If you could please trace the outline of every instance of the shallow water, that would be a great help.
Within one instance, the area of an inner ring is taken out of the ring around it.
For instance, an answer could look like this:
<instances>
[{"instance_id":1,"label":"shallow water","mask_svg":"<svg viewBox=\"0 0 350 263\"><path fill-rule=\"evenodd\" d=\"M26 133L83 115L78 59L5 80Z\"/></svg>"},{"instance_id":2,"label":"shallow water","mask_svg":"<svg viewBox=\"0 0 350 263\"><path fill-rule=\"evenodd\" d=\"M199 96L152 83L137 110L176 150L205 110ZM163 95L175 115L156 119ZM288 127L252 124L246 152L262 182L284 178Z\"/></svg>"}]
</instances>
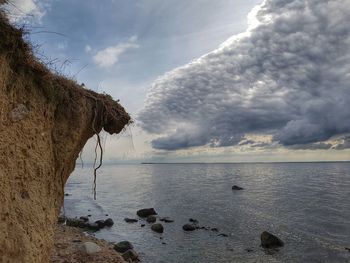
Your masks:
<instances>
[{"instance_id":1,"label":"shallow water","mask_svg":"<svg viewBox=\"0 0 350 263\"><path fill-rule=\"evenodd\" d=\"M350 254L344 247L350 247L350 163L271 163L267 164L160 164L126 165L106 165L98 172L97 185L97 201L93 201L91 167L82 169L78 167L66 185L66 192L72 195L65 197L65 211L68 216L92 215L92 220L106 218L105 214L114 219L115 225L111 228L96 232L96 236L111 241L127 240L132 242L139 253L143 262L185 262L311 262L350 262ZM133 224L124 223L124 217L136 218L136 210L147 207L154 207L160 216L168 216L176 221L172 223L164 223L165 231L162 235L152 232L148 223L144 228L140 227L141 222ZM285 242L285 246L278 251L266 251L260 248L260 233L265 230L270 231L278 236ZM183 232L182 227L191 218L197 219L201 225L219 228L219 233L227 233L229 237L220 237L216 232L201 230L190 232ZM244 187L244 191L231 191L232 184ZM254 251L247 252L247 247Z\"/></svg>"}]
</instances>

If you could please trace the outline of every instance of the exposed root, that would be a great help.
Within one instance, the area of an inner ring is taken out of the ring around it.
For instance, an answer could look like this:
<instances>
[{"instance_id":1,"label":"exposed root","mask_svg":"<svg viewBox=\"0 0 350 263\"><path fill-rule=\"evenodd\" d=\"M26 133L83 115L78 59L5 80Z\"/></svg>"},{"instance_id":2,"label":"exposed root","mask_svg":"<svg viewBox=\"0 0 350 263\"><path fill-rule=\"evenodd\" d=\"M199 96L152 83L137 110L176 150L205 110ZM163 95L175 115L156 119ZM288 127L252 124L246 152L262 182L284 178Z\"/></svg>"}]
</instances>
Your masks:
<instances>
[{"instance_id":1,"label":"exposed root","mask_svg":"<svg viewBox=\"0 0 350 263\"><path fill-rule=\"evenodd\" d=\"M94 186L93 190L94 196L94 200L96 200L96 186L97 170L102 166L103 158L103 151L101 143L100 135L98 134L96 134L97 138L97 141L95 149L95 154L94 171ZM100 150L100 154L99 163L97 167L96 166L97 150L97 146L98 146Z\"/></svg>"}]
</instances>

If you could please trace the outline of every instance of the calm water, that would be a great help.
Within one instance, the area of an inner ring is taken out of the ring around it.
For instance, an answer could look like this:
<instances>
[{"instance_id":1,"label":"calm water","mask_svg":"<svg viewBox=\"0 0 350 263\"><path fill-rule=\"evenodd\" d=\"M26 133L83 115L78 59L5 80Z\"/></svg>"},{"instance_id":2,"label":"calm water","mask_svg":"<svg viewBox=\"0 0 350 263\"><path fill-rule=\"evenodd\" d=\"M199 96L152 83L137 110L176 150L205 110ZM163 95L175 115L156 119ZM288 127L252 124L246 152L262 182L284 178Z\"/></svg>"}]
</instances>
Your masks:
<instances>
[{"instance_id":1,"label":"calm water","mask_svg":"<svg viewBox=\"0 0 350 263\"><path fill-rule=\"evenodd\" d=\"M91 167L82 169L78 167L66 186L66 192L72 195L65 199L65 208L67 216L78 216L91 214L93 219L105 218L105 213L114 219L115 225L110 229L104 229L96 233L97 237L112 241L128 240L132 242L144 262L174 262L178 263L207 262L350 262L350 254L344 247L350 247L350 163L282 163L278 164L192 164L106 165L98 172L97 201L93 201L92 188L92 174ZM176 221L172 223L164 223L165 231L162 235L153 232L147 223L145 228L140 227L141 222L134 224L128 224L122 220L126 217L136 217L136 210L146 207L154 207L160 216L168 216ZM285 241L285 247L274 253L260 249L260 233L265 230L271 231ZM182 227L191 218L196 218L201 225L219 228L219 233L226 233L230 237L218 237L218 233L202 230L191 232L183 232ZM244 191L231 191L233 183L243 187ZM251 248L253 252L246 252L246 248Z\"/></svg>"}]
</instances>

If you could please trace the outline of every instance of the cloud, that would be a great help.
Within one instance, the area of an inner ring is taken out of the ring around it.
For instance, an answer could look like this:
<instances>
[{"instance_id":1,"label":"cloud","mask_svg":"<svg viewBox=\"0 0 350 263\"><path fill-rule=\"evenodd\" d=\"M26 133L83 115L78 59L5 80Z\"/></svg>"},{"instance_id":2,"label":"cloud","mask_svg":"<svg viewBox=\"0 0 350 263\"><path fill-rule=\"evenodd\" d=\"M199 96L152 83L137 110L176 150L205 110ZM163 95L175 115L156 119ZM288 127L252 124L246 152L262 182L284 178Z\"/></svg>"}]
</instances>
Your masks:
<instances>
[{"instance_id":1,"label":"cloud","mask_svg":"<svg viewBox=\"0 0 350 263\"><path fill-rule=\"evenodd\" d=\"M92 50L92 49L90 45L86 45L85 47L85 51L86 53L90 53Z\"/></svg>"},{"instance_id":2,"label":"cloud","mask_svg":"<svg viewBox=\"0 0 350 263\"><path fill-rule=\"evenodd\" d=\"M350 136L344 136L338 140L337 144L334 145L333 149L337 150L341 150L350 149Z\"/></svg>"},{"instance_id":3,"label":"cloud","mask_svg":"<svg viewBox=\"0 0 350 263\"><path fill-rule=\"evenodd\" d=\"M158 135L152 144L155 149L174 150L195 146L208 145L214 147L230 146L239 144L246 134L254 133L271 136L273 142L286 146L299 145L311 145L315 148L326 148L327 144L318 144L338 135L350 133L350 0L266 0L251 12L248 30L229 39L216 50L184 66L169 72L155 81L150 88L144 108L139 114L140 125L145 131Z\"/></svg>"},{"instance_id":4,"label":"cloud","mask_svg":"<svg viewBox=\"0 0 350 263\"><path fill-rule=\"evenodd\" d=\"M130 49L139 47L139 45L135 43L137 41L137 37L133 36L126 42L120 43L114 46L111 46L97 52L93 57L95 64L101 67L108 68L116 64L119 60L120 56ZM86 49L87 52L91 51L91 46L89 49L88 45Z\"/></svg>"},{"instance_id":5,"label":"cloud","mask_svg":"<svg viewBox=\"0 0 350 263\"><path fill-rule=\"evenodd\" d=\"M40 20L45 14L47 6L41 2L37 0L9 0L7 4L5 4L5 9L8 13L11 20L11 21L16 22L22 22L26 20L31 19Z\"/></svg>"}]
</instances>

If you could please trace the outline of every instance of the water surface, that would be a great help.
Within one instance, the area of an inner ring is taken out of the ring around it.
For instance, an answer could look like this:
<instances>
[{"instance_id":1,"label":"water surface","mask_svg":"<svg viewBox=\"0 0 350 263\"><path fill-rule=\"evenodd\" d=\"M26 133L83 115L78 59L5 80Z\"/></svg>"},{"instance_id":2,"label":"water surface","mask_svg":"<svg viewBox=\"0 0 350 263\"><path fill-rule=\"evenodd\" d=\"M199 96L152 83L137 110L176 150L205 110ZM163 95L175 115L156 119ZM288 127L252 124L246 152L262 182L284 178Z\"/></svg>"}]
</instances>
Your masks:
<instances>
[{"instance_id":1,"label":"water surface","mask_svg":"<svg viewBox=\"0 0 350 263\"><path fill-rule=\"evenodd\" d=\"M350 262L350 254L344 247L350 247L350 163L269 163L267 164L151 164L129 165L106 165L98 172L97 185L97 201L93 201L92 186L92 171L90 167L84 169L77 167L66 186L66 192L72 195L65 198L65 209L68 216L92 215L92 220L106 218L106 213L115 220L113 228L97 231L96 236L113 242L127 240L133 243L143 262L205 263L216 262ZM136 210L147 207L154 207L160 216L168 216L176 221L172 223L164 223L165 231L162 235L153 232L148 224L143 228L139 227L142 222L134 224L124 222L124 217L136 217ZM260 247L260 234L264 229L277 235L285 242L285 246L277 252L266 251ZM197 219L201 225L219 228L219 233L228 233L229 237L220 237L216 232L201 230L186 233L182 229L182 225L188 222L189 217ZM244 191L231 191L232 184L244 187ZM247 252L247 247L254 251Z\"/></svg>"}]
</instances>

